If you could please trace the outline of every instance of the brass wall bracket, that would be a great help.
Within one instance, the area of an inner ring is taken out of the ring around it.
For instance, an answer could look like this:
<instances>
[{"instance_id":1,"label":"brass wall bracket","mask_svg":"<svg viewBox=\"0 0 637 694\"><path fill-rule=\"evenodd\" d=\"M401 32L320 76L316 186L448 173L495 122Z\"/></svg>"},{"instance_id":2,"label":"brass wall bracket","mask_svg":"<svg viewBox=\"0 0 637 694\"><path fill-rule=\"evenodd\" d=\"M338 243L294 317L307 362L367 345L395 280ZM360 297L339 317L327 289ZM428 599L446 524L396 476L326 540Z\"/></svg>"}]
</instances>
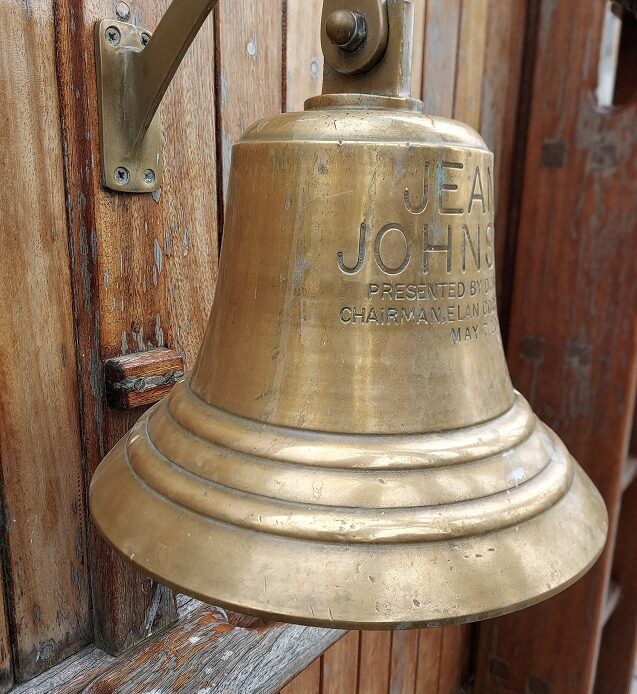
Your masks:
<instances>
[{"instance_id":1,"label":"brass wall bracket","mask_svg":"<svg viewBox=\"0 0 637 694\"><path fill-rule=\"evenodd\" d=\"M173 0L154 33L121 21L103 20L97 23L95 36L102 182L105 187L120 192L153 192L161 187L163 175L162 140L157 109L182 59L206 18L219 0ZM323 93L372 93L402 97L408 83L410 5L404 0L325 0L322 36L327 68ZM338 43L340 37L347 36L347 14L354 20L352 38L344 45ZM332 37L325 28L331 17Z\"/></svg>"},{"instance_id":2,"label":"brass wall bracket","mask_svg":"<svg viewBox=\"0 0 637 694\"><path fill-rule=\"evenodd\" d=\"M105 187L122 192L153 192L161 187L163 176L163 164L159 115L155 115L140 141L136 142L130 124L131 83L127 78L129 65L136 65L135 59L145 48L151 37L151 33L132 25L118 21L102 20L96 24L95 39L98 92L102 183Z\"/></svg>"}]
</instances>

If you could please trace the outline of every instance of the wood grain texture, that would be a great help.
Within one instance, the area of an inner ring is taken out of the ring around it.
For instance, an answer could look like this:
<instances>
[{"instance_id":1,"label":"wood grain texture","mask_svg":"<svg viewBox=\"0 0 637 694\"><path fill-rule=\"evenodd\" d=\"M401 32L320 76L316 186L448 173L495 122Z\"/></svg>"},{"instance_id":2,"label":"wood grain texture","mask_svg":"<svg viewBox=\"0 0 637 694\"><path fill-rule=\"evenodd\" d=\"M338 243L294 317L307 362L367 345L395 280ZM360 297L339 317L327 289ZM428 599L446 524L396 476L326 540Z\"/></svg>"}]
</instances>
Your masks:
<instances>
[{"instance_id":1,"label":"wood grain texture","mask_svg":"<svg viewBox=\"0 0 637 694\"><path fill-rule=\"evenodd\" d=\"M619 600L603 629L594 692L598 694L626 694L630 692L637 655L637 543L635 533L637 525L637 482L634 478L623 493L613 561L611 586L616 584L619 594ZM633 440L637 446L637 441L633 433Z\"/></svg>"},{"instance_id":2,"label":"wood grain texture","mask_svg":"<svg viewBox=\"0 0 637 694\"><path fill-rule=\"evenodd\" d=\"M322 658L321 694L355 694L357 690L359 646L360 631L350 631L341 640L326 651Z\"/></svg>"},{"instance_id":3,"label":"wood grain texture","mask_svg":"<svg viewBox=\"0 0 637 694\"><path fill-rule=\"evenodd\" d=\"M636 105L610 113L597 109L591 96L595 89L604 3L573 4L557 1L543 3L540 19L522 197L508 353L514 383L530 400L540 417L555 429L598 486L609 507L612 540L617 519L623 459L630 430L637 364L637 336L634 308L637 303L637 280L632 249L637 245L637 220L634 204L637 193L637 179L631 174L637 150ZM583 694L591 689L600 637L599 626L610 568L608 549L596 566L574 586L548 603L481 625L476 691L492 693L519 691Z\"/></svg>"},{"instance_id":4,"label":"wood grain texture","mask_svg":"<svg viewBox=\"0 0 637 694\"><path fill-rule=\"evenodd\" d=\"M285 71L285 98L286 110L290 112L303 110L305 100L321 93L322 87L323 63L320 35L322 8L322 0L286 0L286 48Z\"/></svg>"},{"instance_id":5,"label":"wood grain texture","mask_svg":"<svg viewBox=\"0 0 637 694\"><path fill-rule=\"evenodd\" d=\"M104 367L106 395L109 406L120 409L130 410L158 402L168 394L177 381L184 377L184 360L181 354L165 348L158 348L150 351L125 355L105 360Z\"/></svg>"},{"instance_id":6,"label":"wood grain texture","mask_svg":"<svg viewBox=\"0 0 637 694\"><path fill-rule=\"evenodd\" d=\"M216 10L218 38L216 63L219 85L218 144L221 166L220 178L223 183L222 192L225 201L231 157L232 146L249 126L259 119L279 114L284 106L282 88L283 71L282 0L235 0L231 2L221 2Z\"/></svg>"},{"instance_id":7,"label":"wood grain texture","mask_svg":"<svg viewBox=\"0 0 637 694\"><path fill-rule=\"evenodd\" d=\"M456 75L461 13L461 0L427 0L426 10L422 97L426 113L439 116L452 117L454 107Z\"/></svg>"},{"instance_id":8,"label":"wood grain texture","mask_svg":"<svg viewBox=\"0 0 637 694\"><path fill-rule=\"evenodd\" d=\"M471 674L469 670L473 637L473 625L455 625L441 630L441 638L438 680L438 694L455 694L460 691Z\"/></svg>"},{"instance_id":9,"label":"wood grain texture","mask_svg":"<svg viewBox=\"0 0 637 694\"><path fill-rule=\"evenodd\" d=\"M4 98L0 99L0 157L4 174L0 191L2 253L0 257L0 456L3 499L3 553L6 558L9 609L16 679L26 680L83 647L91 638L85 528L85 519L75 355L66 224L63 155L56 85L54 29L50 2L17 3L0 1L3 40L0 44L0 60ZM4 672L8 665L4 647Z\"/></svg>"},{"instance_id":10,"label":"wood grain texture","mask_svg":"<svg viewBox=\"0 0 637 694\"><path fill-rule=\"evenodd\" d=\"M8 622L7 607L5 593L4 572L4 568L0 562L0 693L4 694L12 688L14 682L13 673L13 668L11 652L11 641Z\"/></svg>"},{"instance_id":11,"label":"wood grain texture","mask_svg":"<svg viewBox=\"0 0 637 694\"><path fill-rule=\"evenodd\" d=\"M393 633L392 642L390 678L389 694L413 694L416 686L418 655L419 631L415 630L397 631Z\"/></svg>"},{"instance_id":12,"label":"wood grain texture","mask_svg":"<svg viewBox=\"0 0 637 694\"><path fill-rule=\"evenodd\" d=\"M431 629L427 630L421 630L419 636L417 660L417 677L416 681L415 694L439 694L439 687L440 660L442 643L443 629Z\"/></svg>"},{"instance_id":13,"label":"wood grain texture","mask_svg":"<svg viewBox=\"0 0 637 694\"><path fill-rule=\"evenodd\" d=\"M58 72L63 116L72 277L83 410L82 431L88 477L105 454L132 425L141 412L130 414L114 411L104 404L102 360L165 345L185 355L186 368L191 367L204 332L216 276L217 243L216 230L216 164L214 131L213 24L210 20L196 39L167 94L161 110L165 137L166 178L160 195L127 195L110 193L100 187L96 92L93 60L93 28L96 20L113 15L115 5L105 0L61 0L55 4L58 33ZM98 644L116 654L165 627L177 617L171 592L126 566L95 533L91 533L91 552L95 636ZM160 4L131 4L131 21L152 30L168 2Z\"/></svg>"},{"instance_id":14,"label":"wood grain texture","mask_svg":"<svg viewBox=\"0 0 637 694\"><path fill-rule=\"evenodd\" d=\"M12 694L49 694L56 692L67 694L137 694L143 692L161 692L165 694L193 694L197 692L232 694L270 694L279 690L288 680L314 660L329 646L344 635L341 631L280 624L269 624L255 628L241 628L232 624L223 610L190 600L182 602L179 623L162 635L122 656L114 657L95 647L89 647L67 662L54 668L27 685L16 688Z\"/></svg>"},{"instance_id":15,"label":"wood grain texture","mask_svg":"<svg viewBox=\"0 0 637 694\"><path fill-rule=\"evenodd\" d=\"M460 28L454 98L453 118L466 123L476 130L480 130L482 93L482 86L484 78L486 44L489 20L489 7L488 0L463 0L461 9Z\"/></svg>"},{"instance_id":16,"label":"wood grain texture","mask_svg":"<svg viewBox=\"0 0 637 694\"><path fill-rule=\"evenodd\" d=\"M485 59L483 72L480 123L480 132L495 156L494 166L496 250L497 294L499 312L503 324L507 324L513 274L512 267L514 260L516 223L515 216L522 187L518 183L521 172L520 164L524 157L525 128L519 112L523 64L525 57L524 47L527 39L527 0L489 0Z\"/></svg>"},{"instance_id":17,"label":"wood grain texture","mask_svg":"<svg viewBox=\"0 0 637 694\"><path fill-rule=\"evenodd\" d=\"M389 687L390 672L392 660L392 633L381 631L365 631L360 633L358 688L358 694L387 694Z\"/></svg>"},{"instance_id":18,"label":"wood grain texture","mask_svg":"<svg viewBox=\"0 0 637 694\"><path fill-rule=\"evenodd\" d=\"M318 658L290 683L281 690L281 694L321 694L321 659Z\"/></svg>"}]
</instances>

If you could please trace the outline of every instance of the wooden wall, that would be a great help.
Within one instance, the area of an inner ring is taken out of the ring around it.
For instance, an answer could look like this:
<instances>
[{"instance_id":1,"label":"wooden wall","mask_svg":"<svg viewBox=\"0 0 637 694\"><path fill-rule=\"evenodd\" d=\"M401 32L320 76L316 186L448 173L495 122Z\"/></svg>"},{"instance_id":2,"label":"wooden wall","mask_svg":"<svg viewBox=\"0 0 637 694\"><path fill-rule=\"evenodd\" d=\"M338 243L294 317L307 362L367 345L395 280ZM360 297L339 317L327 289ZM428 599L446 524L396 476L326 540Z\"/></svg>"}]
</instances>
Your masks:
<instances>
[{"instance_id":1,"label":"wooden wall","mask_svg":"<svg viewBox=\"0 0 637 694\"><path fill-rule=\"evenodd\" d=\"M525 84L530 95L522 173L516 182L521 192L507 354L514 383L528 398L539 416L556 430L602 492L609 511L611 532L604 556L584 578L556 598L519 613L481 624L476 691L485 694L528 692L532 694L587 693L593 688L601 643L603 656L596 690L624 694L629 691L618 683L629 667L635 644L635 526L630 504L635 491L630 482L635 467L626 465L637 379L637 250L636 100L614 109L602 109L596 104L597 63L602 43L605 2L573 3L557 0L543 2L532 26L532 70ZM624 524L617 536L619 513L625 488ZM619 67L634 77L634 60ZM614 563L616 583L608 583Z\"/></svg>"},{"instance_id":2,"label":"wooden wall","mask_svg":"<svg viewBox=\"0 0 637 694\"><path fill-rule=\"evenodd\" d=\"M93 642L115 655L165 628L176 620L175 595L119 561L93 531L85 506L89 478L102 457L141 413L120 413L105 406L102 369L106 358L165 345L179 352L191 367L201 341L214 291L231 147L246 127L259 117L302 108L305 98L320 92L322 61L318 34L321 0L223 0L196 40L162 105L166 166L165 187L156 195L116 195L100 188L92 27L99 18L116 17L153 29L169 0L0 0L4 37L0 44L0 152L4 177L0 192L0 483L2 507L0 575L0 693L50 668ZM620 186L612 174L634 157L634 111L607 117L588 106L596 67L602 4L546 0L416 0L413 91L433 114L461 118L480 131L496 154L497 234L500 307L516 382L584 462L610 501L618 502L621 481L607 461L617 461L625 444L634 376L634 336L621 308L635 299L625 247L636 244L629 177ZM417 632L349 633L287 687L285 693L448 694L462 687L475 669L475 626ZM590 640L571 651L542 648L546 621L570 644L559 624L561 612L587 605L569 628L584 630L603 606L610 559L559 603L480 628L477 668L479 691L585 692L594 671L598 643ZM561 167L546 166L545 143L562 143L566 156ZM596 233L609 214L615 232L600 242ZM591 293L591 284L600 274L613 280ZM560 658L574 659L566 675L557 667ZM536 650L523 650L528 633L535 634ZM549 295L554 309L543 311Z\"/></svg>"}]
</instances>

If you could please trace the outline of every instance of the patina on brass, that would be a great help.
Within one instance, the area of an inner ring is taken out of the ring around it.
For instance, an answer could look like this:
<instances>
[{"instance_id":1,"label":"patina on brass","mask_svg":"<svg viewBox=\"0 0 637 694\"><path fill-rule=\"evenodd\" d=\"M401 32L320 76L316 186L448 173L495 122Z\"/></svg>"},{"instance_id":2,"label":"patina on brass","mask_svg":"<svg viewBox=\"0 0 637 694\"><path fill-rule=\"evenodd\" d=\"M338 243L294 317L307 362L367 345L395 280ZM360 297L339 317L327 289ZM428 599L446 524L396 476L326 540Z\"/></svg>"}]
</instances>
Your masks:
<instances>
[{"instance_id":1,"label":"patina on brass","mask_svg":"<svg viewBox=\"0 0 637 694\"><path fill-rule=\"evenodd\" d=\"M370 628L430 626L488 618L533 604L569 586L589 568L603 548L607 530L606 508L598 492L555 434L541 423L511 384L502 349L495 294L493 157L478 134L459 122L422 115L422 105L404 94L408 14L402 0L387 0L388 36L385 56L361 78L328 68L326 94L309 101L304 113L279 115L253 125L234 147L218 286L205 340L193 373L147 414L104 460L91 483L90 506L97 527L123 556L156 579L206 601L256 615L315 625ZM390 68L394 77L374 94L369 86ZM330 87L336 83L351 86L339 95Z\"/></svg>"}]
</instances>

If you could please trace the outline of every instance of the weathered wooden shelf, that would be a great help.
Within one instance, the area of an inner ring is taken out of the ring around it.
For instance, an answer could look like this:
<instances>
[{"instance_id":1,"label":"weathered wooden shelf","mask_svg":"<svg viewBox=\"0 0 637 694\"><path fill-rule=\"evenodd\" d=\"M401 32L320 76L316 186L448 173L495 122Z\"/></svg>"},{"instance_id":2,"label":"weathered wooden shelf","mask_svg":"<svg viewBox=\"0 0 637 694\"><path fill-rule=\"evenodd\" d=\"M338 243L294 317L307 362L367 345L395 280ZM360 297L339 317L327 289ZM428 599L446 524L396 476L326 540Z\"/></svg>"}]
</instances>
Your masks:
<instances>
[{"instance_id":1,"label":"weathered wooden shelf","mask_svg":"<svg viewBox=\"0 0 637 694\"><path fill-rule=\"evenodd\" d=\"M160 691L164 694L189 694L193 692L222 692L226 694L269 694L276 692L347 632L338 630L323 629L276 623L267 623L226 613L224 610L179 596L179 622L166 632L119 657L113 657L94 646L88 647L37 678L12 690L12 694L50 694L54 692L96 694L126 694L142 691Z\"/></svg>"}]
</instances>

